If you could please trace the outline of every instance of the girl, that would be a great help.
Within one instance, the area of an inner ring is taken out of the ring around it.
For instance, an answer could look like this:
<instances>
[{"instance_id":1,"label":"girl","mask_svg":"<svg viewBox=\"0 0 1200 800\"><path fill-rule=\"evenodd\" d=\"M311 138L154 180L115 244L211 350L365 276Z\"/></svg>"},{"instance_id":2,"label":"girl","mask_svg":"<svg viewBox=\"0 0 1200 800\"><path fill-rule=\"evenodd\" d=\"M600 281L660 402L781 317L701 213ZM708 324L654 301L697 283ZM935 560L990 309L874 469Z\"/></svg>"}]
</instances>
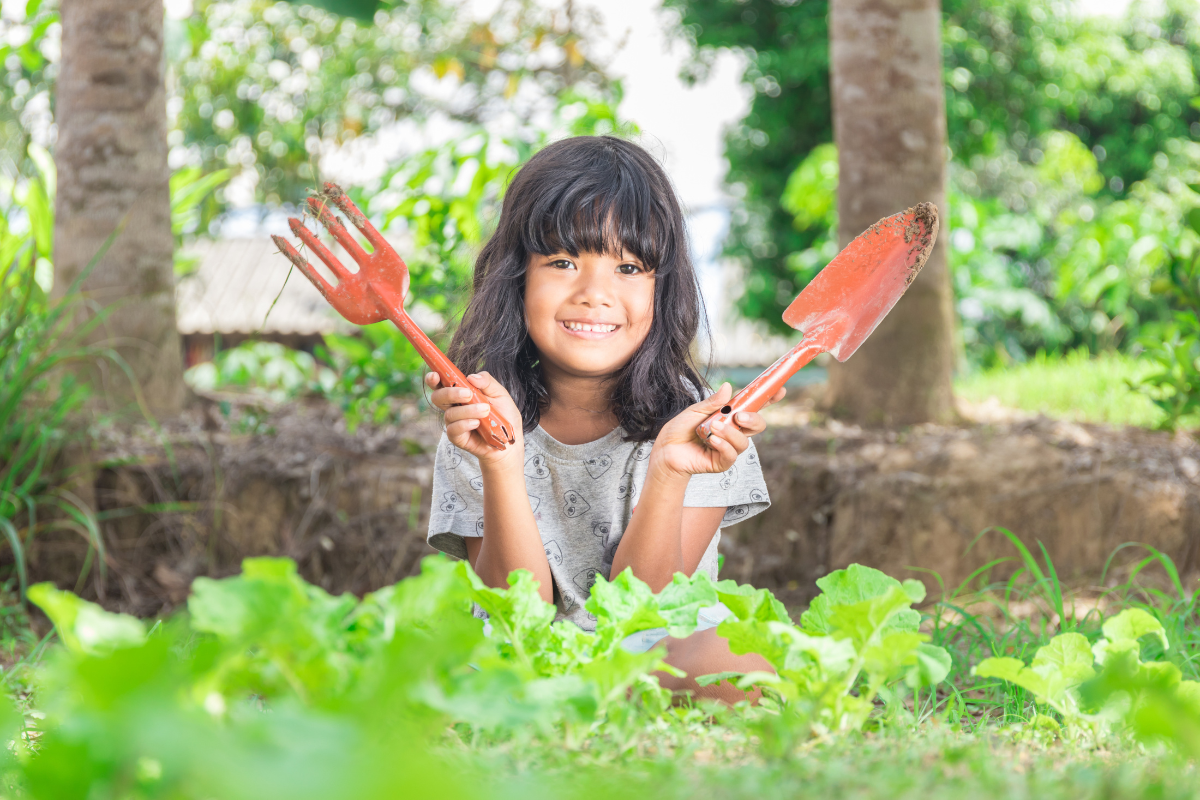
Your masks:
<instances>
[{"instance_id":1,"label":"girl","mask_svg":"<svg viewBox=\"0 0 1200 800\"><path fill-rule=\"evenodd\" d=\"M516 424L516 443L503 451L492 450L475 431L489 405L456 405L470 396L466 389L440 388L436 372L426 376L433 404L445 412L446 429L436 455L428 542L437 549L468 561L486 584L503 588L512 569L530 570L544 599L557 605L558 617L594 631L595 619L584 607L596 575L615 576L628 567L657 593L679 572L716 574L720 529L764 510L770 502L750 436L766 428L758 413L743 413L702 445L693 428L731 399L729 384L699 403L702 382L690 353L703 307L687 247L681 210L668 178L652 157L637 145L614 137L577 137L546 146L516 174L504 200L498 228L476 260L473 296L447 353L503 417ZM692 675L770 669L757 655L734 656L713 628L729 611L719 606L700 611L701 630L686 639L668 639L666 661ZM665 687L735 702L744 696L729 684L700 688L693 679L659 675ZM667 636L663 629L632 636L625 646L642 652Z\"/></svg>"}]
</instances>

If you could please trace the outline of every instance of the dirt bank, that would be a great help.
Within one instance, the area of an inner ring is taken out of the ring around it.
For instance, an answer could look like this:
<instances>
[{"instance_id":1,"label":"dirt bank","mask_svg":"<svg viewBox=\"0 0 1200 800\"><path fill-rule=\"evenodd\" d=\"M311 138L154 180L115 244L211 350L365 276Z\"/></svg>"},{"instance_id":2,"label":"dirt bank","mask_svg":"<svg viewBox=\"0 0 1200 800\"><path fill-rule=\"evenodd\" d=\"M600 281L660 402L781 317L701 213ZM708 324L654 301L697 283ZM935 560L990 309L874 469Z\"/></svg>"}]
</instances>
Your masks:
<instances>
[{"instance_id":1,"label":"dirt bank","mask_svg":"<svg viewBox=\"0 0 1200 800\"><path fill-rule=\"evenodd\" d=\"M721 545L727 559L721 576L772 588L789 604L803 604L812 594L816 577L854 561L903 577L922 577L936 591L933 577L906 568L933 569L951 586L991 559L1015 553L1001 537L990 533L969 546L989 526L1005 526L1031 544L1043 542L1065 581L1080 585L1096 582L1110 553L1125 541L1149 543L1169 554L1184 573L1196 573L1200 522L1200 447L1190 438L1139 430L1084 426L1038 418L893 430L865 430L832 421L813 423L804 404L774 411L774 425L757 440L773 502L769 511L729 530ZM400 428L345 430L334 411L322 405L289 405L250 414L234 405L227 416L213 406L170 423L162 436L109 432L95 442L96 471L82 491L100 512L107 575L93 568L81 590L112 608L149 616L181 603L194 576L232 574L244 556L269 554L293 557L307 578L331 591L366 592L411 574L430 549L424 544L433 451L439 430L436 420L426 416ZM31 577L74 588L88 554L84 537L73 530L40 535L27 550Z\"/></svg>"}]
</instances>

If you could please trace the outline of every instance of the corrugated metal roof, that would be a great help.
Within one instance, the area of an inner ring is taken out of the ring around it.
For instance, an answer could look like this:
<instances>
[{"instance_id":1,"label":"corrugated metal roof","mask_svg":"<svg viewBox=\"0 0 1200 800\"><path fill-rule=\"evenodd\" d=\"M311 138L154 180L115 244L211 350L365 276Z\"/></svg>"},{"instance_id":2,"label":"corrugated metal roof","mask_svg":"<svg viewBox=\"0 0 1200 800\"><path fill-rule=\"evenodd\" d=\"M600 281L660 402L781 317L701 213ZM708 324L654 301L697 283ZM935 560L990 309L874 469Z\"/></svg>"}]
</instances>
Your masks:
<instances>
[{"instance_id":1,"label":"corrugated metal roof","mask_svg":"<svg viewBox=\"0 0 1200 800\"><path fill-rule=\"evenodd\" d=\"M177 282L177 325L181 334L242 333L293 334L308 335L351 330L353 326L343 320L303 275L296 271L288 278L291 265L269 238L200 241L186 249L188 253L199 258L197 271ZM345 255L335 249L340 258ZM277 295L279 300L271 309ZM353 263L346 257L344 263Z\"/></svg>"}]
</instances>

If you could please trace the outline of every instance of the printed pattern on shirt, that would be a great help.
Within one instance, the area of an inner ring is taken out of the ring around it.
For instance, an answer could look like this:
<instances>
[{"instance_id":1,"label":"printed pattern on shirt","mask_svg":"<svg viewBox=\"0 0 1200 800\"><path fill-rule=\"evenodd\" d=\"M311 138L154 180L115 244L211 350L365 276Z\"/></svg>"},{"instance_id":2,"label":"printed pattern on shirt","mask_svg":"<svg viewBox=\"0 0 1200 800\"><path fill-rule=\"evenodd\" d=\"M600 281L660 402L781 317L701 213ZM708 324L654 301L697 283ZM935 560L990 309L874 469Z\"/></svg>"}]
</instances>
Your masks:
<instances>
[{"instance_id":1,"label":"printed pattern on shirt","mask_svg":"<svg viewBox=\"0 0 1200 800\"><path fill-rule=\"evenodd\" d=\"M563 511L566 517L571 518L579 517L588 511L591 507L589 503L575 490L569 490L564 495Z\"/></svg>"},{"instance_id":2,"label":"printed pattern on shirt","mask_svg":"<svg viewBox=\"0 0 1200 800\"><path fill-rule=\"evenodd\" d=\"M445 493L442 501L438 508L441 512L450 514L465 511L467 508L467 504L457 492L450 491Z\"/></svg>"},{"instance_id":3,"label":"printed pattern on shirt","mask_svg":"<svg viewBox=\"0 0 1200 800\"><path fill-rule=\"evenodd\" d=\"M550 471L547 462L546 456L537 453L526 460L525 465L524 473L527 477L538 480L547 479L550 475Z\"/></svg>"},{"instance_id":4,"label":"printed pattern on shirt","mask_svg":"<svg viewBox=\"0 0 1200 800\"><path fill-rule=\"evenodd\" d=\"M613 461L610 455L606 454L589 459L584 462L586 470L593 480L597 479L607 471L612 465Z\"/></svg>"}]
</instances>

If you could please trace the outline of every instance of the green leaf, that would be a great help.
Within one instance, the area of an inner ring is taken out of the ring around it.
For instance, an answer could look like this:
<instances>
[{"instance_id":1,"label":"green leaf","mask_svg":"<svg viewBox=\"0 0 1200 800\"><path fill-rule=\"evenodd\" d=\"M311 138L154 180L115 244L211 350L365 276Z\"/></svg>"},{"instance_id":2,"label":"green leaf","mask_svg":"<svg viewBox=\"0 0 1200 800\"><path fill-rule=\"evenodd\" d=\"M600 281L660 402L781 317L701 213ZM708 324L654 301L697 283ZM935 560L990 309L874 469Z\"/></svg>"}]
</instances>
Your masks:
<instances>
[{"instance_id":1,"label":"green leaf","mask_svg":"<svg viewBox=\"0 0 1200 800\"><path fill-rule=\"evenodd\" d=\"M1096 675L1092 663L1092 655L1085 636L1075 633L1066 633L1055 637L1036 652L1031 666L1027 667L1016 658L988 658L974 668L974 674L983 677L998 677L1009 681L1033 693L1038 701L1052 706L1071 721L1078 716L1078 701L1074 690Z\"/></svg>"},{"instance_id":2,"label":"green leaf","mask_svg":"<svg viewBox=\"0 0 1200 800\"><path fill-rule=\"evenodd\" d=\"M919 668L917 653L919 647L927 637L922 634L910 631L894 631L865 644L862 648L863 669L870 678L874 686L880 686L903 673L907 678L907 671L902 668Z\"/></svg>"},{"instance_id":3,"label":"green leaf","mask_svg":"<svg viewBox=\"0 0 1200 800\"><path fill-rule=\"evenodd\" d=\"M1161 623L1154 617L1143 609L1131 608L1122 611L1115 616L1108 619L1101 626L1105 637L1111 642L1126 640L1135 641L1146 635L1155 635L1161 642L1164 649L1169 649L1169 645L1165 631Z\"/></svg>"},{"instance_id":4,"label":"green leaf","mask_svg":"<svg viewBox=\"0 0 1200 800\"><path fill-rule=\"evenodd\" d=\"M907 579L901 582L902 587L912 603L920 603L926 598L926 590L925 586L921 581L913 579Z\"/></svg>"},{"instance_id":5,"label":"green leaf","mask_svg":"<svg viewBox=\"0 0 1200 800\"><path fill-rule=\"evenodd\" d=\"M905 680L911 688L933 686L939 684L946 678L952 667L952 660L950 655L944 648L923 641L916 649L916 664L908 670Z\"/></svg>"},{"instance_id":6,"label":"green leaf","mask_svg":"<svg viewBox=\"0 0 1200 800\"><path fill-rule=\"evenodd\" d=\"M971 671L978 677L1003 679L1022 687L1034 694L1040 700L1045 702L1048 694L1048 682L1044 676L1029 669L1019 659L1008 657L992 657L982 661Z\"/></svg>"},{"instance_id":7,"label":"green leaf","mask_svg":"<svg viewBox=\"0 0 1200 800\"><path fill-rule=\"evenodd\" d=\"M802 615L800 626L807 631L817 633L829 633L831 629L831 613L836 606L851 605L886 594L893 589L898 589L910 602L917 602L924 597L924 586L918 581L907 581L903 584L880 571L857 564L853 564L845 569L838 570L817 580L818 587L822 589L822 594L815 598L806 612ZM914 610L906 609L897 614L889 623L889 630L918 630L921 615Z\"/></svg>"},{"instance_id":8,"label":"green leaf","mask_svg":"<svg viewBox=\"0 0 1200 800\"><path fill-rule=\"evenodd\" d=\"M596 633L606 645L614 645L627 636L639 631L668 626L668 620L659 613L657 600L648 585L634 576L631 568L627 568L611 581L607 581L598 575L584 607L598 618Z\"/></svg>"},{"instance_id":9,"label":"green leaf","mask_svg":"<svg viewBox=\"0 0 1200 800\"><path fill-rule=\"evenodd\" d=\"M696 676L695 680L698 685L703 687L718 684L725 680L736 685L737 681L743 677L746 673L731 671L725 671L718 673Z\"/></svg>"},{"instance_id":10,"label":"green leaf","mask_svg":"<svg viewBox=\"0 0 1200 800\"><path fill-rule=\"evenodd\" d=\"M91 655L104 655L121 648L138 647L146 641L145 627L141 621L129 615L108 612L99 606L81 599L72 593L59 590L51 583L39 583L28 588L28 599L42 609L54 624L61 640L68 649L78 654Z\"/></svg>"},{"instance_id":11,"label":"green leaf","mask_svg":"<svg viewBox=\"0 0 1200 800\"><path fill-rule=\"evenodd\" d=\"M289 619L297 608L305 605L305 584L297 574L295 563L289 559L273 558L251 558L243 560L242 575L219 580L199 576L193 583L188 608L194 628L230 640L238 640L257 635L280 620Z\"/></svg>"},{"instance_id":12,"label":"green leaf","mask_svg":"<svg viewBox=\"0 0 1200 800\"><path fill-rule=\"evenodd\" d=\"M802 230L816 226L828 226L836 223L836 198L838 183L838 156L835 144L822 144L815 147L788 178L780 203L783 208L793 215L795 227Z\"/></svg>"},{"instance_id":13,"label":"green leaf","mask_svg":"<svg viewBox=\"0 0 1200 800\"><path fill-rule=\"evenodd\" d=\"M367 21L372 20L376 12L380 7L380 0L286 0L295 5L310 5L340 15Z\"/></svg>"},{"instance_id":14,"label":"green leaf","mask_svg":"<svg viewBox=\"0 0 1200 800\"><path fill-rule=\"evenodd\" d=\"M1175 695L1175 700L1191 714L1200 718L1200 682L1192 680L1182 680L1176 688Z\"/></svg>"},{"instance_id":15,"label":"green leaf","mask_svg":"<svg viewBox=\"0 0 1200 800\"><path fill-rule=\"evenodd\" d=\"M456 564L460 575L468 579L471 598L488 614L492 624L514 639L525 639L535 632L543 632L553 620L556 612L554 606L542 600L532 574L526 570L514 570L508 577L509 589L504 590L487 587L464 560Z\"/></svg>"},{"instance_id":16,"label":"green leaf","mask_svg":"<svg viewBox=\"0 0 1200 800\"><path fill-rule=\"evenodd\" d=\"M717 592L707 573L701 572L690 578L681 573L676 573L671 582L656 597L659 614L666 620L670 636L680 638L686 637L695 631L698 613L701 608L715 605L718 600Z\"/></svg>"},{"instance_id":17,"label":"green leaf","mask_svg":"<svg viewBox=\"0 0 1200 800\"><path fill-rule=\"evenodd\" d=\"M1065 633L1055 637L1046 645L1038 649L1032 662L1032 668L1044 674L1052 674L1055 670L1069 685L1076 685L1094 676L1093 662L1094 658L1087 639L1083 635L1075 633Z\"/></svg>"},{"instance_id":18,"label":"green leaf","mask_svg":"<svg viewBox=\"0 0 1200 800\"><path fill-rule=\"evenodd\" d=\"M1200 206L1187 211L1184 217L1189 228L1196 232L1200 233Z\"/></svg>"},{"instance_id":19,"label":"green leaf","mask_svg":"<svg viewBox=\"0 0 1200 800\"><path fill-rule=\"evenodd\" d=\"M759 621L753 619L741 620L731 616L717 626L717 634L728 641L731 652L738 655L753 653L759 654L779 670L785 663L788 652L788 642L771 626L783 624Z\"/></svg>"},{"instance_id":20,"label":"green leaf","mask_svg":"<svg viewBox=\"0 0 1200 800\"><path fill-rule=\"evenodd\" d=\"M748 585L740 585L732 580L721 580L715 586L718 598L739 620L755 620L763 622L773 621L791 623L786 607L774 597L772 593L765 589L756 589Z\"/></svg>"},{"instance_id":21,"label":"green leaf","mask_svg":"<svg viewBox=\"0 0 1200 800\"><path fill-rule=\"evenodd\" d=\"M830 605L828 615L828 632L834 635L851 639L858 649L865 648L874 638L890 633L917 633L919 614L914 622L907 616L917 614L907 607L911 601L908 595L897 582L884 593L857 603Z\"/></svg>"}]
</instances>

